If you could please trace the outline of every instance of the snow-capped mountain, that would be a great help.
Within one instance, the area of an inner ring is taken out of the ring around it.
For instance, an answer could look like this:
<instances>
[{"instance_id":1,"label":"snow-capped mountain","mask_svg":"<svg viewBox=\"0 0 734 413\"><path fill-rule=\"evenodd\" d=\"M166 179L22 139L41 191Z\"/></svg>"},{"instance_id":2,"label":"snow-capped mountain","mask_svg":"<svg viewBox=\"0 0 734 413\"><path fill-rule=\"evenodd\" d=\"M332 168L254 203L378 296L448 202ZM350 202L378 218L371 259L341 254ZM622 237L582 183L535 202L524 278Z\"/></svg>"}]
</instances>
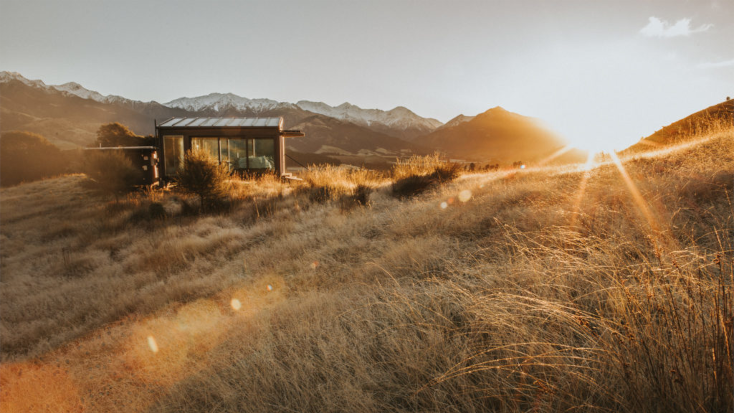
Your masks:
<instances>
[{"instance_id":1,"label":"snow-capped mountain","mask_svg":"<svg viewBox=\"0 0 734 413\"><path fill-rule=\"evenodd\" d=\"M163 104L169 107L183 109L194 112L206 110L211 110L218 111L231 108L241 111L245 111L262 112L267 110L293 108L293 104L281 102L269 99L250 99L230 93L211 93L211 94L192 98L184 97Z\"/></svg>"},{"instance_id":2,"label":"snow-capped mountain","mask_svg":"<svg viewBox=\"0 0 734 413\"><path fill-rule=\"evenodd\" d=\"M29 86L42 89L46 89L50 87L40 80L30 80L24 77L16 72L0 71L0 83L7 83L14 80L21 82Z\"/></svg>"},{"instance_id":3,"label":"snow-capped mountain","mask_svg":"<svg viewBox=\"0 0 734 413\"><path fill-rule=\"evenodd\" d=\"M330 106L322 102L314 102L302 100L295 104L305 110L361 125L369 127L376 123L391 127L396 127L401 129L416 128L423 129L429 131L436 129L442 125L440 121L430 118L424 118L419 116L405 107L399 106L391 110L387 111L376 109L363 109L347 102L335 107Z\"/></svg>"},{"instance_id":4,"label":"snow-capped mountain","mask_svg":"<svg viewBox=\"0 0 734 413\"><path fill-rule=\"evenodd\" d=\"M443 125L440 121L430 118L423 118L406 108L401 106L388 111L376 109L363 109L347 102L335 107L322 102L315 102L302 100L296 103L280 102L269 99L251 99L230 93L212 93L208 95L190 98L186 97L177 99L164 104L169 107L182 109L194 112L209 111L220 112L233 109L238 111L259 114L267 111L299 109L360 125L390 135L402 138L428 133Z\"/></svg>"},{"instance_id":5,"label":"snow-capped mountain","mask_svg":"<svg viewBox=\"0 0 734 413\"><path fill-rule=\"evenodd\" d=\"M460 114L446 123L439 127L439 129L442 128L446 128L458 125L462 123L470 121L476 117L474 116L466 116L462 114Z\"/></svg>"},{"instance_id":6,"label":"snow-capped mountain","mask_svg":"<svg viewBox=\"0 0 734 413\"><path fill-rule=\"evenodd\" d=\"M12 81L19 81L29 86L41 89L48 90L53 89L63 93L77 96L84 99L90 99L101 103L126 102L137 102L119 96L111 95L104 96L98 92L87 89L75 82L70 82L60 85L46 85L42 80L31 80L24 77L20 74L16 72L1 71L0 74L0 83L6 83Z\"/></svg>"},{"instance_id":7,"label":"snow-capped mountain","mask_svg":"<svg viewBox=\"0 0 734 413\"><path fill-rule=\"evenodd\" d=\"M212 93L207 95L193 98L185 97L164 103L165 106L193 111L211 110L218 111L231 108L243 111L250 111L259 112L276 109L289 109L295 106L307 111L354 123L363 126L371 126L376 123L386 126L403 128L416 127L428 130L434 130L443 124L439 121L434 119L421 117L404 107L400 106L388 111L376 109L363 109L347 102L335 107L322 102L315 102L303 100L295 104L267 99L251 99L230 93Z\"/></svg>"}]
</instances>

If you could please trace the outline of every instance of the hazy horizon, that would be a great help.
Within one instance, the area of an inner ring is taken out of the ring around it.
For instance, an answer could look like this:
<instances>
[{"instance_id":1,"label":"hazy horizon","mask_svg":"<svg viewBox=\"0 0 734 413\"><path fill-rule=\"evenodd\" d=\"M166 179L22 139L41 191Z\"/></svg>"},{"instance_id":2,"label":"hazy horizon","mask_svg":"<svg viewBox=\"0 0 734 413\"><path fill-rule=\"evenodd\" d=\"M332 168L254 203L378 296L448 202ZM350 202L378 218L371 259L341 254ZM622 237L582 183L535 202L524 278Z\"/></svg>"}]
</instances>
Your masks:
<instances>
[{"instance_id":1,"label":"hazy horizon","mask_svg":"<svg viewBox=\"0 0 734 413\"><path fill-rule=\"evenodd\" d=\"M474 2L470 1L326 2L279 1L271 2L158 2L0 1L0 70L15 71L30 79L40 79L50 85L73 81L105 95L117 95L136 100L165 102L217 92L290 102L302 100L321 101L336 106L346 101L363 108L391 109L403 105L419 115L446 122L459 114L475 115L495 106L543 120L577 146L610 149L622 149L663 126L719 102L734 93L734 55L727 40L734 37L734 3L707 1L581 2Z\"/></svg>"}]
</instances>

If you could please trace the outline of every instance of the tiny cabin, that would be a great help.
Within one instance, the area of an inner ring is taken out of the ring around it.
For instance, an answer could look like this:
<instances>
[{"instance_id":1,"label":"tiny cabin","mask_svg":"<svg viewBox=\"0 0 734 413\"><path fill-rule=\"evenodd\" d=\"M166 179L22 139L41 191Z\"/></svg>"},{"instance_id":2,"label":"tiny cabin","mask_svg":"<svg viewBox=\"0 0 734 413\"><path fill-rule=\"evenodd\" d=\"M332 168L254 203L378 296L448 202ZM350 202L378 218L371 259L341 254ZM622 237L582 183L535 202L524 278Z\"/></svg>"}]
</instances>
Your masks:
<instances>
[{"instance_id":1,"label":"tiny cabin","mask_svg":"<svg viewBox=\"0 0 734 413\"><path fill-rule=\"evenodd\" d=\"M175 118L169 119L156 126L156 134L159 144L160 170L162 179L172 179L183 165L185 154L189 151L205 151L216 161L227 166L232 173L272 173L282 177L289 176L286 172L285 151L285 138L305 136L300 130L283 130L283 117L251 118L203 118Z\"/></svg>"},{"instance_id":2,"label":"tiny cabin","mask_svg":"<svg viewBox=\"0 0 734 413\"><path fill-rule=\"evenodd\" d=\"M121 152L130 160L133 166L141 172L135 183L137 185L153 185L159 183L159 169L158 148L154 146L130 146L128 147L110 147L90 148L84 149L87 151L98 152Z\"/></svg>"}]
</instances>

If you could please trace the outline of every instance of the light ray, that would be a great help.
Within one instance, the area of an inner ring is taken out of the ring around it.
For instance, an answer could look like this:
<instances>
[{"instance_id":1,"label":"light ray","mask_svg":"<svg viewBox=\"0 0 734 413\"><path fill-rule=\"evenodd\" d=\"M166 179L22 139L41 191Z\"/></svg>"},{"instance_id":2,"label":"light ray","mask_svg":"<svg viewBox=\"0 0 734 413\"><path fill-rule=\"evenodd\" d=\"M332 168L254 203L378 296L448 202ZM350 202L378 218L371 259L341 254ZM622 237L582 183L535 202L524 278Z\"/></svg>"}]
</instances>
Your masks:
<instances>
[{"instance_id":1,"label":"light ray","mask_svg":"<svg viewBox=\"0 0 734 413\"><path fill-rule=\"evenodd\" d=\"M573 210L570 225L571 229L575 226L577 218L580 212L580 204L585 193L586 188L588 180L590 176L590 172L593 167L595 154L591 151L588 152L587 161L583 167L584 173L581 180L574 202L572 212Z\"/></svg>"},{"instance_id":2,"label":"light ray","mask_svg":"<svg viewBox=\"0 0 734 413\"><path fill-rule=\"evenodd\" d=\"M627 172L625 168L615 152L613 150L610 154L613 162L619 171L630 193L637 208L647 221L654 232L659 232L660 228L657 222L639 190Z\"/></svg>"},{"instance_id":3,"label":"light ray","mask_svg":"<svg viewBox=\"0 0 734 413\"><path fill-rule=\"evenodd\" d=\"M538 163L538 166L542 166L560 156L573 149L573 147L569 145L567 145L559 149Z\"/></svg>"}]
</instances>

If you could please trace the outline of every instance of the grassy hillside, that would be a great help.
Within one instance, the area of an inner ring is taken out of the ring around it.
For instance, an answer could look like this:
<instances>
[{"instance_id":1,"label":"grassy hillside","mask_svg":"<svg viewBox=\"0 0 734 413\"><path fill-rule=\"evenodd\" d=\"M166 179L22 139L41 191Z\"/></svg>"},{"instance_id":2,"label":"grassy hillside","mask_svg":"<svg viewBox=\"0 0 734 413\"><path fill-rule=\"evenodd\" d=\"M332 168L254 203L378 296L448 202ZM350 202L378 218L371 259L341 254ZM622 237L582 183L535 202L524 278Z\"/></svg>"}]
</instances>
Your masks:
<instances>
[{"instance_id":1,"label":"grassy hillside","mask_svg":"<svg viewBox=\"0 0 734 413\"><path fill-rule=\"evenodd\" d=\"M687 117L662 128L651 135L642 139L637 143L626 150L626 152L634 153L662 147L668 145L672 145L690 140L702 135L722 130L730 129L734 124L734 100L728 100L695 113Z\"/></svg>"},{"instance_id":2,"label":"grassy hillside","mask_svg":"<svg viewBox=\"0 0 734 413\"><path fill-rule=\"evenodd\" d=\"M607 163L470 174L418 196L402 199L392 196L392 178L368 172L330 168L311 171L303 183L291 186L275 181L234 181L229 210L213 215L199 215L175 192L140 193L116 205L85 188L83 175L68 176L0 190L1 345L0 411L319 411L730 411L732 407L732 340L734 129L697 137L687 145ZM169 217L158 221L148 214L151 202L163 203Z\"/></svg>"}]
</instances>

